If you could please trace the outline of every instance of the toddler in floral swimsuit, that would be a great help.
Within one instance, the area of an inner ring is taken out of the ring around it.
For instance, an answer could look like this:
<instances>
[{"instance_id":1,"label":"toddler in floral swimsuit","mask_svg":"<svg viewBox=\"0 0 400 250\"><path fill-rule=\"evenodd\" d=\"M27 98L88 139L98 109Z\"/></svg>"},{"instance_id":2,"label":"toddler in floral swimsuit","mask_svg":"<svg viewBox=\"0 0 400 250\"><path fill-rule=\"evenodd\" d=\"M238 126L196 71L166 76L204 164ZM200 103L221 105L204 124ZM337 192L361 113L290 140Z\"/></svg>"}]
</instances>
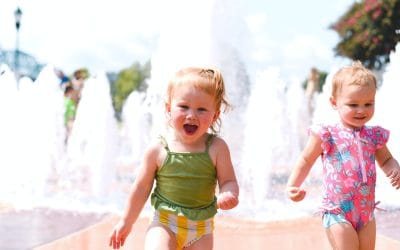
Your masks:
<instances>
[{"instance_id":1,"label":"toddler in floral swimsuit","mask_svg":"<svg viewBox=\"0 0 400 250\"><path fill-rule=\"evenodd\" d=\"M375 161L389 178L393 187L400 188L400 167L398 163L392 156L386 144L389 138L389 131L379 126L367 126L366 123L373 117L376 91L377 86L375 76L359 62L355 62L351 66L340 69L334 76L332 80L332 94L330 98L331 105L339 114L340 122L332 125L313 125L309 131L309 140L294 167L287 184L287 195L294 201L300 201L306 196L306 191L301 186L317 158L321 157L323 165L323 179L322 220L330 243L333 249L375 249L376 228L374 210L376 206L375 197L376 174Z\"/></svg>"},{"instance_id":2,"label":"toddler in floral swimsuit","mask_svg":"<svg viewBox=\"0 0 400 250\"><path fill-rule=\"evenodd\" d=\"M323 176L324 190L322 210L326 216L324 221L326 226L332 225L332 219L329 214L339 215L339 219L344 222L350 222L355 229L359 230L373 218L373 211L375 207L375 189L376 179L375 156L375 151L386 144L389 135L388 131L378 126L374 127L363 126L359 129L355 129L347 128L340 124L328 126L316 126L311 128L311 133L315 133L322 141L322 148Z\"/></svg>"}]
</instances>

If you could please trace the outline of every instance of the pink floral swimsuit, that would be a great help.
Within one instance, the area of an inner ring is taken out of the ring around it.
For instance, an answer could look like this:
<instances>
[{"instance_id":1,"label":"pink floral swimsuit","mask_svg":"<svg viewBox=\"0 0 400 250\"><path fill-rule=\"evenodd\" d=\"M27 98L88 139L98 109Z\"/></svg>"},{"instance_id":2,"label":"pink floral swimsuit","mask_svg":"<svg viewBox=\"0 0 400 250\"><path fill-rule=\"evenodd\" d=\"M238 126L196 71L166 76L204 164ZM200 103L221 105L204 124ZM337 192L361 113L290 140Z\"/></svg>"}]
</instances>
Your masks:
<instances>
[{"instance_id":1,"label":"pink floral swimsuit","mask_svg":"<svg viewBox=\"0 0 400 250\"><path fill-rule=\"evenodd\" d=\"M373 218L373 213L376 205L375 200L376 171L375 164L375 151L385 145L389 137L389 131L378 126L364 126L359 129L353 129L347 128L340 124L334 125L320 125L311 127L310 132L315 134L322 139L322 145L323 152L321 156L323 167L323 180L324 186L322 206L322 213L342 214L345 218L357 231Z\"/></svg>"}]
</instances>

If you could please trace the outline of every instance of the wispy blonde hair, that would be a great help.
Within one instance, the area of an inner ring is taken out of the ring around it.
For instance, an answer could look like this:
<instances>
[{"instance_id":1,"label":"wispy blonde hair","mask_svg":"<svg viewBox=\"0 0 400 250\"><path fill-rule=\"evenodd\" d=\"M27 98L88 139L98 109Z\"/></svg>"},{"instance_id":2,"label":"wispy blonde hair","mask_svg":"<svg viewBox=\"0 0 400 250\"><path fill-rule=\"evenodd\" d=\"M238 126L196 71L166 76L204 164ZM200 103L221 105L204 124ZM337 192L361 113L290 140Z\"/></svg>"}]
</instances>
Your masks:
<instances>
[{"instance_id":1,"label":"wispy blonde hair","mask_svg":"<svg viewBox=\"0 0 400 250\"><path fill-rule=\"evenodd\" d=\"M335 73L332 79L332 95L335 99L341 90L344 85L356 85L367 86L372 85L376 90L377 86L377 81L374 73L370 70L364 67L360 61L353 61L352 65L344 67Z\"/></svg>"}]
</instances>

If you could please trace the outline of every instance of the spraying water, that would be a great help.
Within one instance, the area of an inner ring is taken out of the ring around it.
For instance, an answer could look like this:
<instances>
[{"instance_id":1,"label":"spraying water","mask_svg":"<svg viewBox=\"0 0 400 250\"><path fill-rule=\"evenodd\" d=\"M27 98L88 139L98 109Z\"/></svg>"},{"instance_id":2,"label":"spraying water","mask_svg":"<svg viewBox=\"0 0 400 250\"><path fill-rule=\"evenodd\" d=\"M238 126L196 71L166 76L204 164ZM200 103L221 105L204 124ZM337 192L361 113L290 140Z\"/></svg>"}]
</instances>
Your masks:
<instances>
[{"instance_id":1,"label":"spraying water","mask_svg":"<svg viewBox=\"0 0 400 250\"><path fill-rule=\"evenodd\" d=\"M112 107L108 81L103 73L94 75L85 82L73 130L67 145L65 145L65 130L63 122L63 105L62 92L52 66L45 67L36 81L30 83L28 79L21 79L18 88L12 72L5 66L1 66L0 87L0 112L2 116L0 149L5 153L0 155L1 177L0 186L2 201L17 207L47 206L53 208L60 207L78 211L85 210L114 212L122 210L125 203L129 186L133 182L135 170L140 163L143 151L151 140L161 133L164 126L163 95L169 76L179 67L193 65L211 65L220 68L225 78L229 100L234 109L222 117L223 122L221 136L225 138L230 146L233 161L241 189L240 206L226 213L240 216L263 219L285 219L312 213L319 199L318 195L311 195L307 201L296 205L288 200L284 193L284 187L294 161L303 145L307 127L313 122L334 117L334 113L324 112L328 110L327 90L317 96L314 118L307 111L307 103L300 81L289 83L283 82L278 69L272 68L257 73L248 66L246 32L240 12L240 7L225 7L240 5L208 0L195 8L189 4L178 7L185 9L167 20L160 36L160 44L152 59L152 70L147 93L132 92L123 109L123 122L119 131ZM390 148L398 159L399 126L394 115L386 117L395 106L388 97L396 93L396 81L398 81L399 55L393 54L389 65L384 73L382 86L378 92L376 120L384 122L383 126L391 130ZM399 199L392 199L400 195L385 183L378 187L377 193L383 194L390 190L391 197L382 195L384 203L400 208ZM314 174L306 183L312 187L318 187L318 174ZM130 165L129 169L121 170L120 165ZM325 88L329 89L329 77ZM385 103L380 99L385 95Z\"/></svg>"}]
</instances>

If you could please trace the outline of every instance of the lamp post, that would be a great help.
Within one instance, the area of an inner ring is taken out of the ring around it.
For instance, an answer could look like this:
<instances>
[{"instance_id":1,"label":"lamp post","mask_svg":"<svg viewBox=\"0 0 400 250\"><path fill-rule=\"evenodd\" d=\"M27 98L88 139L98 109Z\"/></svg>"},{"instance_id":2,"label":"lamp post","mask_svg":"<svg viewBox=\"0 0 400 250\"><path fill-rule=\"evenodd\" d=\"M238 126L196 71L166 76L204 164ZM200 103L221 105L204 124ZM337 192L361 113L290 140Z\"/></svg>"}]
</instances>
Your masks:
<instances>
[{"instance_id":1,"label":"lamp post","mask_svg":"<svg viewBox=\"0 0 400 250\"><path fill-rule=\"evenodd\" d=\"M15 63L15 71L17 82L19 81L19 31L21 23L22 12L20 8L18 6L17 8L14 12L15 21L16 33L16 43L14 63Z\"/></svg>"}]
</instances>

